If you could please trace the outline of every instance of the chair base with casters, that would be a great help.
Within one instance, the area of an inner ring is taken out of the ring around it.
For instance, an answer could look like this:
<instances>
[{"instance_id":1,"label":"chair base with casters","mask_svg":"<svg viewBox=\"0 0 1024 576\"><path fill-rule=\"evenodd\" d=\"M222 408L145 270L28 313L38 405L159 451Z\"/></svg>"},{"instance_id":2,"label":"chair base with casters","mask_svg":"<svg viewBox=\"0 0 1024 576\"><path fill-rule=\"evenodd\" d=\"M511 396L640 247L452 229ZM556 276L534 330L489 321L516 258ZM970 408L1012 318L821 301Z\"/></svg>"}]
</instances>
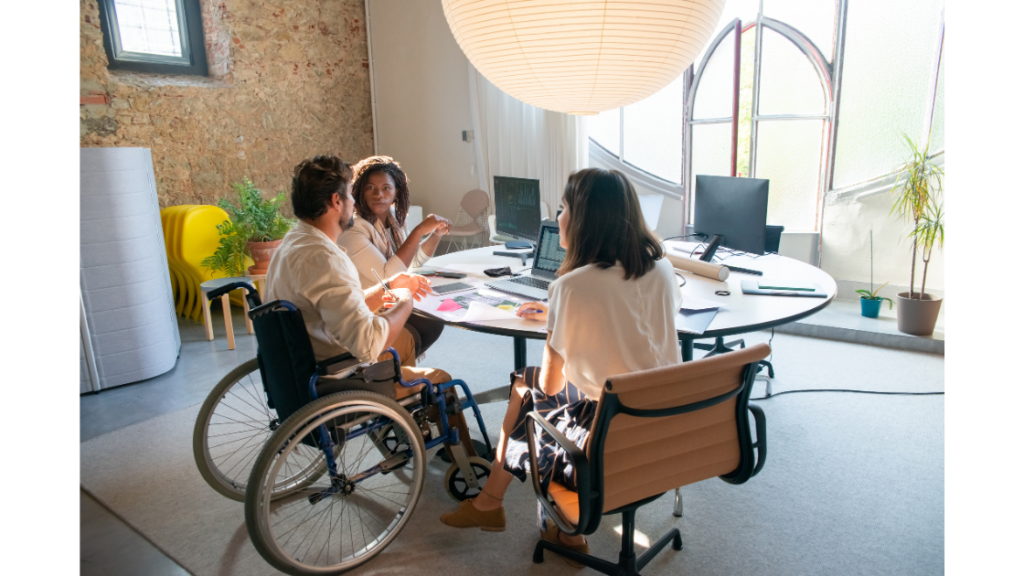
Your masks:
<instances>
[{"instance_id":1,"label":"chair base with casters","mask_svg":"<svg viewBox=\"0 0 1024 576\"><path fill-rule=\"evenodd\" d=\"M608 575L619 576L639 576L641 570L671 542L673 550L682 550L682 538L678 528L673 528L637 558L634 545L635 535L635 511L641 506L658 499L662 495L658 495L643 500L609 514L622 511L622 541L618 564L575 551L545 540L539 541L535 547L533 558L534 563L542 563L544 550L548 550Z\"/></svg>"},{"instance_id":2,"label":"chair base with casters","mask_svg":"<svg viewBox=\"0 0 1024 576\"><path fill-rule=\"evenodd\" d=\"M250 284L229 284L209 293L214 298L240 287L246 291L259 347L258 356L235 369L215 387L199 412L193 436L194 457L202 475L218 493L245 503L246 525L255 548L268 563L287 574L338 574L365 563L386 547L405 526L421 494L429 450L442 446L453 462L445 477L445 488L452 499L462 500L479 494L490 472L490 461L480 457L465 422L464 412L471 409L483 437L482 452L491 453L492 448L477 404L464 381L453 380L435 385L425 379L403 382L398 354L389 348L390 359L364 364L347 354L316 363L300 312L288 302L279 300L263 305Z\"/></svg>"},{"instance_id":3,"label":"chair base with casters","mask_svg":"<svg viewBox=\"0 0 1024 576\"><path fill-rule=\"evenodd\" d=\"M639 557L634 550L635 514L639 507L655 501L671 489L717 476L730 484L742 484L759 473L767 456L766 425L763 410L748 402L759 362L771 349L764 343L748 349L683 364L608 378L585 449L579 447L536 410L528 415L527 435L533 485L547 518L568 536L594 534L603 516L622 514L622 543L617 563L602 559L541 539L534 548L533 562L543 563L545 551L553 552L607 575L635 576L670 543L675 550L683 549L680 530L673 528ZM543 445L557 445L565 454L575 472L576 491L571 491L550 477L545 487L538 466L538 434L544 434ZM754 417L754 432L750 427L748 413Z\"/></svg>"},{"instance_id":4,"label":"chair base with casters","mask_svg":"<svg viewBox=\"0 0 1024 576\"><path fill-rule=\"evenodd\" d=\"M742 349L746 348L745 340L742 339L726 343L722 337L715 337L714 344L700 343L695 342L693 345L694 349L705 350L709 352L702 357L709 357L733 351L738 347ZM757 372L759 377L764 379L766 384L766 396L772 396L772 381L775 377L774 369L772 363L767 360L759 361ZM681 505L678 505L679 512L676 516L682 516ZM760 374L766 368L767 374Z\"/></svg>"}]
</instances>

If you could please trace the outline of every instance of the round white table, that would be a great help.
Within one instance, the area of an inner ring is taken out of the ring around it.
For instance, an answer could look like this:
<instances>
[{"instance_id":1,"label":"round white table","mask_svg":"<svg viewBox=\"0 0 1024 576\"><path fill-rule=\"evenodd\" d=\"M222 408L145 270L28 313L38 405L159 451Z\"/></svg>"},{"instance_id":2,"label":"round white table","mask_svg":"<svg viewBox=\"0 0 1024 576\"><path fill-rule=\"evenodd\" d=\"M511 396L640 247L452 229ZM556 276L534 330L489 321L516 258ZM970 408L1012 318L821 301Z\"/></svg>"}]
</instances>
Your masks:
<instances>
[{"instance_id":1,"label":"round white table","mask_svg":"<svg viewBox=\"0 0 1024 576\"><path fill-rule=\"evenodd\" d=\"M730 255L720 251L725 264L764 271L764 277L732 271L725 282L702 277L688 272L678 272L685 282L681 289L684 300L689 296L718 303L721 307L707 329L700 335L678 332L684 362L693 359L693 343L695 339L715 338L751 332L771 328L807 317L824 308L834 300L837 290L836 282L821 269L793 259L773 254L754 257L743 254ZM442 268L462 272L474 277L486 278L483 269L509 266L513 272L529 270L532 260L523 265L518 258L494 256L493 251L507 251L501 245L456 252L433 258L424 264L425 268ZM522 319L482 323L450 322L433 314L422 306L417 304L417 312L444 321L450 325L469 330L509 336L514 339L514 368L518 369L526 365L526 339L546 339L546 333L538 328L536 321ZM775 279L788 282L818 284L826 294L826 298L758 295L750 295L742 293L741 280ZM695 244L669 241L664 244L674 255L686 255ZM459 281L432 277L431 282L436 286ZM729 291L727 296L715 295L716 291ZM686 247L686 253L674 250Z\"/></svg>"}]
</instances>

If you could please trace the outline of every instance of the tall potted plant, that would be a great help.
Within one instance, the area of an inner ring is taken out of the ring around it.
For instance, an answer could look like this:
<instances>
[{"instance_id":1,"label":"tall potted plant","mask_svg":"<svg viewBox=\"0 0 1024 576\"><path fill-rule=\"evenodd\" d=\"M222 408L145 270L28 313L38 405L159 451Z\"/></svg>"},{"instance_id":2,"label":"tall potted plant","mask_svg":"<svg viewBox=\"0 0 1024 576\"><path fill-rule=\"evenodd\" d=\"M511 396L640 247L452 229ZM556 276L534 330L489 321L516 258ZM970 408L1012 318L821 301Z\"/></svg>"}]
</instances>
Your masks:
<instances>
[{"instance_id":1,"label":"tall potted plant","mask_svg":"<svg viewBox=\"0 0 1024 576\"><path fill-rule=\"evenodd\" d=\"M285 193L280 191L276 197L269 199L262 198L261 192L248 177L243 182L231 184L238 196L238 206L226 199L221 199L217 204L228 213L230 219L218 226L221 236L220 245L212 256L201 263L209 269L222 272L229 276L241 276L244 272L245 257L250 256L255 263L248 268L249 274L264 274L268 268L271 256L295 221L282 217L280 207L285 200Z\"/></svg>"},{"instance_id":2,"label":"tall potted plant","mask_svg":"<svg viewBox=\"0 0 1024 576\"><path fill-rule=\"evenodd\" d=\"M928 147L920 150L908 136L903 134L911 152L910 158L896 170L899 175L891 191L896 196L890 214L896 213L901 218L913 226L907 237L912 240L912 253L910 291L897 294L897 317L898 329L902 332L915 335L931 335L943 300L925 292L928 267L935 247L943 248L944 236L943 213L937 197L941 194L943 171L928 156ZM915 290L917 259L920 250L924 266L920 291Z\"/></svg>"}]
</instances>

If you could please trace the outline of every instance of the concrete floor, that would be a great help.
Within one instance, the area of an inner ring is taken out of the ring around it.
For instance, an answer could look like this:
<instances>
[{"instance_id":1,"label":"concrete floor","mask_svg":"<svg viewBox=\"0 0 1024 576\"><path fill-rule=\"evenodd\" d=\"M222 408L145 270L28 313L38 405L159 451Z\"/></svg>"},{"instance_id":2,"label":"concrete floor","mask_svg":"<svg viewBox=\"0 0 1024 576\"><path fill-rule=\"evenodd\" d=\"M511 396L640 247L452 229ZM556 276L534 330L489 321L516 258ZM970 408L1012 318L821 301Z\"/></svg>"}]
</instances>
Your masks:
<instances>
[{"instance_id":1,"label":"concrete floor","mask_svg":"<svg viewBox=\"0 0 1024 576\"><path fill-rule=\"evenodd\" d=\"M237 349L228 351L221 315L215 313L213 320L215 339L207 342L202 325L179 319L182 347L176 368L150 380L82 396L80 400L80 429L83 442L101 435L202 402L219 379L234 367L255 356L256 348L255 338L245 333L244 321L240 310L235 310L234 323ZM183 575L188 572L86 492L81 491L81 574L91 576ZM487 374L477 383L471 382L474 394L507 383L507 373L512 370L512 341L508 338L448 328L428 354L425 365L441 368L455 374ZM810 326L811 336L906 349L902 346L887 346L892 339L884 337L865 342L838 337L835 328L846 329L854 327L863 334L890 336L891 321L862 322L855 304L836 302L824 311L801 322ZM528 343L528 362L535 365L540 362L543 341L531 339ZM750 335L751 341L768 341L765 335ZM471 346L475 354L465 355L460 352ZM787 336L775 337L779 344Z\"/></svg>"}]
</instances>

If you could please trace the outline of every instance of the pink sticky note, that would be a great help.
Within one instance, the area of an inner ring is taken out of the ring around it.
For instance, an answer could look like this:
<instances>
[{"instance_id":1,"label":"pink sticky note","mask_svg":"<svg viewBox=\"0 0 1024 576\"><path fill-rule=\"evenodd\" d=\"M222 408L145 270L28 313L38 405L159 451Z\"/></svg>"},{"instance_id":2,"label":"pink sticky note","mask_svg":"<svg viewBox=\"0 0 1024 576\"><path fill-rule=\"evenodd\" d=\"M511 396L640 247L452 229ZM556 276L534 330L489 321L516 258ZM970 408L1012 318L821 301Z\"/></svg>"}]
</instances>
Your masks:
<instances>
[{"instance_id":1,"label":"pink sticky note","mask_svg":"<svg viewBox=\"0 0 1024 576\"><path fill-rule=\"evenodd\" d=\"M440 306L438 307L437 311L442 312L447 312L461 309L463 307L453 300L449 298L444 300Z\"/></svg>"}]
</instances>

